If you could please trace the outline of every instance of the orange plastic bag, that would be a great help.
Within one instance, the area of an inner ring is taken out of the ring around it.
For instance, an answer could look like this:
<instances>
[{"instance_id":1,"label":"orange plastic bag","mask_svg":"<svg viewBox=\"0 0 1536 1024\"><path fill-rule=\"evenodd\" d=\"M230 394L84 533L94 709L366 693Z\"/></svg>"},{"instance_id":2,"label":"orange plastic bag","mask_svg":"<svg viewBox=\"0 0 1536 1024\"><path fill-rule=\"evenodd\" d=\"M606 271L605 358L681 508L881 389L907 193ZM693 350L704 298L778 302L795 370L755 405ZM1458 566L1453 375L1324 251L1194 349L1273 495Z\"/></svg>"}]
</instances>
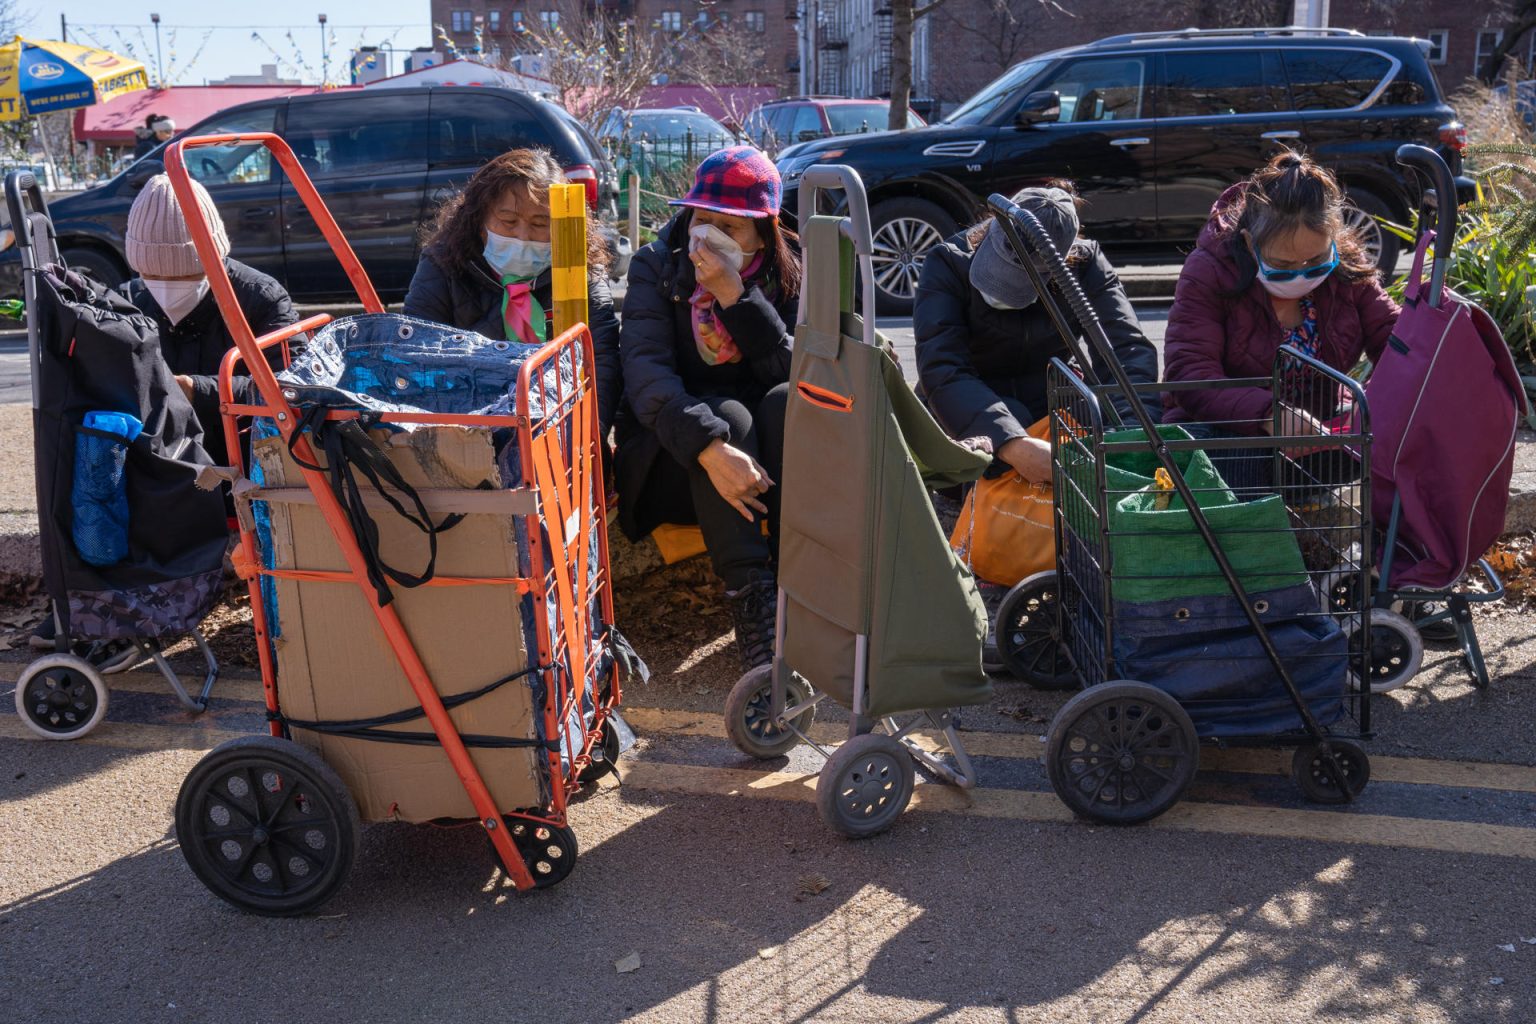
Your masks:
<instances>
[{"instance_id":1,"label":"orange plastic bag","mask_svg":"<svg viewBox=\"0 0 1536 1024\"><path fill-rule=\"evenodd\" d=\"M967 495L950 539L952 547L982 580L1011 586L1033 573L1056 568L1056 555L1053 518L1055 497L1050 483L1030 483L1011 470L1001 476L979 480ZM1027 429L1030 437L1049 441L1051 420L1046 416Z\"/></svg>"}]
</instances>

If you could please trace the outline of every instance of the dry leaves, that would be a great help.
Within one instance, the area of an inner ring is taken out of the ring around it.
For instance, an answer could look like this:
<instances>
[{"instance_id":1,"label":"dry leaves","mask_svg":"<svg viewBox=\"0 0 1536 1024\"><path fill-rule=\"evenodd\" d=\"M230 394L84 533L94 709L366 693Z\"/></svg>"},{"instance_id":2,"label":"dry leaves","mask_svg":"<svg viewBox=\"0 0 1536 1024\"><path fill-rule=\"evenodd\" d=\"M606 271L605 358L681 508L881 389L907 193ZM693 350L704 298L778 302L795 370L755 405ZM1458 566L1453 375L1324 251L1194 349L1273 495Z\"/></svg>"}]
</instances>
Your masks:
<instances>
[{"instance_id":1,"label":"dry leaves","mask_svg":"<svg viewBox=\"0 0 1536 1024\"><path fill-rule=\"evenodd\" d=\"M797 898L818 895L830 887L831 881L823 875L816 873L810 873L799 878L797 885Z\"/></svg>"}]
</instances>

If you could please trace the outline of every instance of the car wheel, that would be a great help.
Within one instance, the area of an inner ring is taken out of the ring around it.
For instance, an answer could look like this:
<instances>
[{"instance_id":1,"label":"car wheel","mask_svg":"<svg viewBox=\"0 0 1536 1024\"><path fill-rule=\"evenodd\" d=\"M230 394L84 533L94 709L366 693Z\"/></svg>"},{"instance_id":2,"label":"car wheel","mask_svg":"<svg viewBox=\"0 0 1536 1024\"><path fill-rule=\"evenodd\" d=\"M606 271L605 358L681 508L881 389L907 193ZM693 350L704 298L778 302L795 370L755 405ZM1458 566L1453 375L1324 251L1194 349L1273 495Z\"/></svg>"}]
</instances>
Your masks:
<instances>
[{"instance_id":1,"label":"car wheel","mask_svg":"<svg viewBox=\"0 0 1536 1024\"><path fill-rule=\"evenodd\" d=\"M1344 214L1344 225L1357 233L1368 255L1388 280L1393 276L1401 249L1399 238L1382 227L1381 220L1396 221L1401 219L1385 202L1370 192L1359 190L1349 190Z\"/></svg>"},{"instance_id":2,"label":"car wheel","mask_svg":"<svg viewBox=\"0 0 1536 1024\"><path fill-rule=\"evenodd\" d=\"M125 269L112 257L90 248L72 248L61 251L61 257L67 266L96 282L112 288L118 288L127 281L128 275Z\"/></svg>"},{"instance_id":3,"label":"car wheel","mask_svg":"<svg viewBox=\"0 0 1536 1024\"><path fill-rule=\"evenodd\" d=\"M878 203L871 212L873 239L873 272L877 294L877 311L883 315L905 316L911 313L923 261L927 252L957 230L957 223L944 209L926 200L904 197Z\"/></svg>"}]
</instances>

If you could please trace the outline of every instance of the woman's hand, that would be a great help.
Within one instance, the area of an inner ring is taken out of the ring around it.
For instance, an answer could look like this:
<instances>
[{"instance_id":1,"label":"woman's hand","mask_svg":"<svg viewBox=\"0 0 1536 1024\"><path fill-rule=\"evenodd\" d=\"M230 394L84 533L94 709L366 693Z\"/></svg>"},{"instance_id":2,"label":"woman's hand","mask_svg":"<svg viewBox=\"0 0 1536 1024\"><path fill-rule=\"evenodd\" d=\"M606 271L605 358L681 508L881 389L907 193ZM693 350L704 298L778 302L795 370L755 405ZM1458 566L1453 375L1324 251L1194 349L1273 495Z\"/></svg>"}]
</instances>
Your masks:
<instances>
[{"instance_id":1,"label":"woman's hand","mask_svg":"<svg viewBox=\"0 0 1536 1024\"><path fill-rule=\"evenodd\" d=\"M749 522L754 521L753 510L767 515L767 508L758 498L776 484L751 456L719 439L715 439L698 457L699 464L704 468L717 492Z\"/></svg>"},{"instance_id":2,"label":"woman's hand","mask_svg":"<svg viewBox=\"0 0 1536 1024\"><path fill-rule=\"evenodd\" d=\"M1282 404L1279 419L1281 436L1300 437L1327 436L1330 432L1317 418L1302 410ZM1263 432L1272 436L1275 432L1275 425L1273 419L1261 422L1260 427Z\"/></svg>"},{"instance_id":3,"label":"woman's hand","mask_svg":"<svg viewBox=\"0 0 1536 1024\"><path fill-rule=\"evenodd\" d=\"M187 399L192 402L195 394L195 383L191 377L186 375L176 375L174 379Z\"/></svg>"},{"instance_id":4,"label":"woman's hand","mask_svg":"<svg viewBox=\"0 0 1536 1024\"><path fill-rule=\"evenodd\" d=\"M744 293L744 284L738 271L707 246L701 246L689 254L695 268L696 282L712 295L722 308L734 305Z\"/></svg>"},{"instance_id":5,"label":"woman's hand","mask_svg":"<svg viewBox=\"0 0 1536 1024\"><path fill-rule=\"evenodd\" d=\"M1031 437L1022 437L1007 441L996 455L1010 466L1026 481L1032 483L1051 483L1052 476L1051 445L1046 441Z\"/></svg>"}]
</instances>

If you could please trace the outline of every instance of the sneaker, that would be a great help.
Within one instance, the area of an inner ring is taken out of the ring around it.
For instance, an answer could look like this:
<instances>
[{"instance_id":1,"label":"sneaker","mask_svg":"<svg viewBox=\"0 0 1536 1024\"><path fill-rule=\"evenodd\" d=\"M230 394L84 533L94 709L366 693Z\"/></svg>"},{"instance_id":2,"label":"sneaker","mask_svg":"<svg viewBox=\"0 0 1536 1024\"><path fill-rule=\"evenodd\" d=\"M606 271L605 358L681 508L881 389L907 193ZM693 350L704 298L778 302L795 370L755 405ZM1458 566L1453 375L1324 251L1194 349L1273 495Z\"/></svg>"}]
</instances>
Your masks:
<instances>
[{"instance_id":1,"label":"sneaker","mask_svg":"<svg viewBox=\"0 0 1536 1024\"><path fill-rule=\"evenodd\" d=\"M777 600L777 585L773 574L765 570L753 570L749 583L737 591L728 591L735 628L737 649L745 672L772 662L774 652Z\"/></svg>"},{"instance_id":2,"label":"sneaker","mask_svg":"<svg viewBox=\"0 0 1536 1024\"><path fill-rule=\"evenodd\" d=\"M998 652L996 641L996 624L1000 607L1010 588L978 579L976 583L986 611L986 634L982 651L982 659L983 669L988 672L1000 672L1006 670L1006 666Z\"/></svg>"},{"instance_id":3,"label":"sneaker","mask_svg":"<svg viewBox=\"0 0 1536 1024\"><path fill-rule=\"evenodd\" d=\"M117 639L101 641L93 645L86 657L101 674L106 675L118 673L128 669L142 660L142 655L136 644L130 640Z\"/></svg>"}]
</instances>

